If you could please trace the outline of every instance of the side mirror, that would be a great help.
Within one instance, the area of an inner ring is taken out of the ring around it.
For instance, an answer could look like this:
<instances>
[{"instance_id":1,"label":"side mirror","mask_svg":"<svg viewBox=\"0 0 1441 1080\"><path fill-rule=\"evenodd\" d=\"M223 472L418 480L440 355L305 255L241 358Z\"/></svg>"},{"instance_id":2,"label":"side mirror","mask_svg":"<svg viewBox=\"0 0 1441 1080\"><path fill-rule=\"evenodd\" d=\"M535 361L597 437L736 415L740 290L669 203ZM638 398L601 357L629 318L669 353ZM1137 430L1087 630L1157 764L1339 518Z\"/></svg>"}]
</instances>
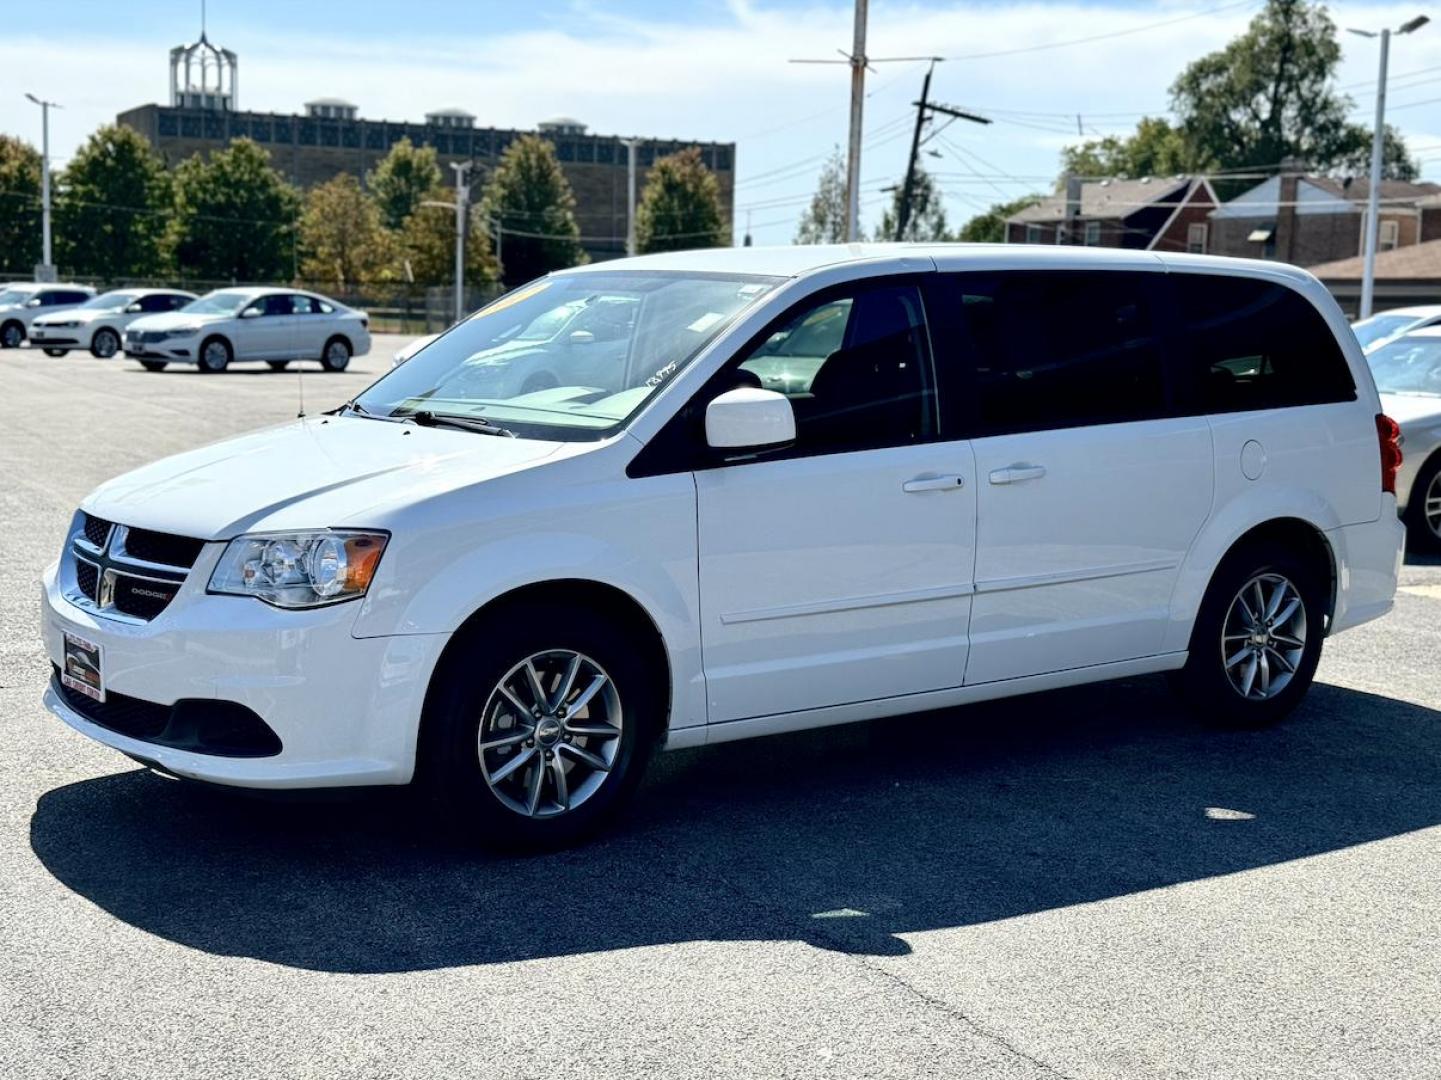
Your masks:
<instances>
[{"instance_id":1,"label":"side mirror","mask_svg":"<svg viewBox=\"0 0 1441 1080\"><path fill-rule=\"evenodd\" d=\"M32 308L42 306L42 300L38 297L34 297L26 302L25 306Z\"/></svg>"},{"instance_id":2,"label":"side mirror","mask_svg":"<svg viewBox=\"0 0 1441 1080\"><path fill-rule=\"evenodd\" d=\"M244 309L241 313L241 318L246 319L260 317L263 313L260 308L251 307Z\"/></svg>"},{"instance_id":3,"label":"side mirror","mask_svg":"<svg viewBox=\"0 0 1441 1080\"><path fill-rule=\"evenodd\" d=\"M132 303L125 308L125 313L139 313L143 310L139 303Z\"/></svg>"},{"instance_id":4,"label":"side mirror","mask_svg":"<svg viewBox=\"0 0 1441 1080\"><path fill-rule=\"evenodd\" d=\"M590 344L595 341L595 336L593 332L586 330L575 330L569 336L569 342L574 345L581 345Z\"/></svg>"},{"instance_id":5,"label":"side mirror","mask_svg":"<svg viewBox=\"0 0 1441 1080\"><path fill-rule=\"evenodd\" d=\"M741 449L770 447L794 441L796 434L795 418L789 399L778 392L750 387L742 387L725 392L711 401L706 409L705 424L707 445L717 449Z\"/></svg>"}]
</instances>

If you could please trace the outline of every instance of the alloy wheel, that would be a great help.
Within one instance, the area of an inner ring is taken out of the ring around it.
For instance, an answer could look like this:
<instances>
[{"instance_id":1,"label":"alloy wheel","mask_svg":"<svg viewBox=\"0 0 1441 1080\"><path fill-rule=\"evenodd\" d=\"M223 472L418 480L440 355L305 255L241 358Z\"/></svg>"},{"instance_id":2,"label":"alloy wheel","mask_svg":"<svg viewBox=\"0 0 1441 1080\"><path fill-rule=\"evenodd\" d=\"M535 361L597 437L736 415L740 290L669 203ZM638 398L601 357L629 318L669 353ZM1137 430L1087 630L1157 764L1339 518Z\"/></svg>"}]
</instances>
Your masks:
<instances>
[{"instance_id":1,"label":"alloy wheel","mask_svg":"<svg viewBox=\"0 0 1441 1080\"><path fill-rule=\"evenodd\" d=\"M101 330L96 335L93 342L94 353L99 358L106 359L114 356L118 350L119 341L115 334L107 330Z\"/></svg>"},{"instance_id":2,"label":"alloy wheel","mask_svg":"<svg viewBox=\"0 0 1441 1080\"><path fill-rule=\"evenodd\" d=\"M1441 471L1438 471L1432 478L1424 497L1423 508L1423 517L1428 528L1435 537L1441 540Z\"/></svg>"},{"instance_id":3,"label":"alloy wheel","mask_svg":"<svg viewBox=\"0 0 1441 1080\"><path fill-rule=\"evenodd\" d=\"M12 324L5 327L0 333L0 341L6 348L15 348L19 347L23 340L23 331L17 326Z\"/></svg>"},{"instance_id":4,"label":"alloy wheel","mask_svg":"<svg viewBox=\"0 0 1441 1080\"><path fill-rule=\"evenodd\" d=\"M225 345L219 341L211 341L205 345L203 352L204 366L213 371L223 370L228 365L228 354Z\"/></svg>"},{"instance_id":5,"label":"alloy wheel","mask_svg":"<svg viewBox=\"0 0 1441 1080\"><path fill-rule=\"evenodd\" d=\"M340 370L347 366L350 356L349 350L343 342L333 340L327 347L325 358L327 366L332 370Z\"/></svg>"},{"instance_id":6,"label":"alloy wheel","mask_svg":"<svg viewBox=\"0 0 1441 1080\"><path fill-rule=\"evenodd\" d=\"M573 650L555 649L533 654L511 668L491 691L483 710L476 746L483 775L494 796L511 811L529 818L550 818L572 811L595 795L610 774L620 749L623 721L621 702L614 683L597 661Z\"/></svg>"},{"instance_id":7,"label":"alloy wheel","mask_svg":"<svg viewBox=\"0 0 1441 1080\"><path fill-rule=\"evenodd\" d=\"M1304 601L1296 585L1282 574L1268 572L1255 575L1240 589L1232 601L1222 628L1221 654L1230 685L1244 699L1255 701L1268 700L1280 694L1291 681L1302 661L1307 641L1307 621Z\"/></svg>"}]
</instances>

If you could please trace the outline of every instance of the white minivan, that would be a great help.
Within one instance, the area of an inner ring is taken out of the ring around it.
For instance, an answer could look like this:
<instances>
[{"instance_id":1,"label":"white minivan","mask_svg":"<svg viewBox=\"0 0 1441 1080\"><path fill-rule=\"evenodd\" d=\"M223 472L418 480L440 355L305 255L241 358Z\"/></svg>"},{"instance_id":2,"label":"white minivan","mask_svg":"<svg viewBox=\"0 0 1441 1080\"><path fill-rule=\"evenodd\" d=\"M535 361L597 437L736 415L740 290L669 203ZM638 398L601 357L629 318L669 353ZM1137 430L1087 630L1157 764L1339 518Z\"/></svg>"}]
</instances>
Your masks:
<instances>
[{"instance_id":1,"label":"white minivan","mask_svg":"<svg viewBox=\"0 0 1441 1080\"><path fill-rule=\"evenodd\" d=\"M604 823L635 787L651 752L900 714L1100 680L1171 672L1188 704L1214 723L1255 726L1284 716L1308 689L1326 637L1391 609L1404 542L1393 490L1401 453L1358 345L1336 304L1312 276L1276 263L1063 247L941 245L744 248L647 256L556 273L501 297L335 411L162 460L108 482L84 500L43 583L43 638L55 670L46 705L76 730L172 775L259 789L422 783L488 842L543 845L570 841ZM605 309L605 332L535 333L592 306Z\"/></svg>"}]
</instances>

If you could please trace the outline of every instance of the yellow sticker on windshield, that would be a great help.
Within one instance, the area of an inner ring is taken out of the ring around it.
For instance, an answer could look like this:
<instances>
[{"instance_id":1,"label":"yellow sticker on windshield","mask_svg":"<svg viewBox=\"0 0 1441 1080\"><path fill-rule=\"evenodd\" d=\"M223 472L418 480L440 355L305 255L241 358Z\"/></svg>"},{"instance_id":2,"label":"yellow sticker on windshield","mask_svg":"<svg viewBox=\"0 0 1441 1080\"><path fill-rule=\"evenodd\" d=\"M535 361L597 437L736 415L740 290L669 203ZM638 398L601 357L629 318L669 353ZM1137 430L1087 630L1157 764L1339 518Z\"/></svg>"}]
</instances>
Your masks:
<instances>
[{"instance_id":1,"label":"yellow sticker on windshield","mask_svg":"<svg viewBox=\"0 0 1441 1080\"><path fill-rule=\"evenodd\" d=\"M536 295L547 288L551 282L543 280L529 286L504 295L472 316L470 321L474 321L503 310Z\"/></svg>"}]
</instances>

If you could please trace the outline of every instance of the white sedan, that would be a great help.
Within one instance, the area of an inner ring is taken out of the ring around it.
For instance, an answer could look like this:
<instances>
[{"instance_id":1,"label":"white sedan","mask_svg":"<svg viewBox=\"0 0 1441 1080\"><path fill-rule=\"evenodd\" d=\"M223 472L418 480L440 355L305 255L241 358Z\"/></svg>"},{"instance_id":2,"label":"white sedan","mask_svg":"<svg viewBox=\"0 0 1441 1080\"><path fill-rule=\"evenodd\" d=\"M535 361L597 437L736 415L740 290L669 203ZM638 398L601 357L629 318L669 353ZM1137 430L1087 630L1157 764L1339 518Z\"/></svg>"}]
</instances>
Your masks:
<instances>
[{"instance_id":1,"label":"white sedan","mask_svg":"<svg viewBox=\"0 0 1441 1080\"><path fill-rule=\"evenodd\" d=\"M95 295L93 287L69 284L16 283L0 287L0 348L18 348L27 338L32 323L37 317L77 307Z\"/></svg>"},{"instance_id":2,"label":"white sedan","mask_svg":"<svg viewBox=\"0 0 1441 1080\"><path fill-rule=\"evenodd\" d=\"M125 355L139 361L147 370L158 371L172 363L195 364L202 373L221 372L234 362L265 362L278 371L294 360L318 360L325 371L344 371L353 355L364 355L371 349L367 314L317 294L281 288L247 287L216 290L175 312L141 317L127 328L124 340Z\"/></svg>"},{"instance_id":3,"label":"white sedan","mask_svg":"<svg viewBox=\"0 0 1441 1080\"><path fill-rule=\"evenodd\" d=\"M47 355L62 356L72 349L88 349L92 355L103 359L112 357L121 351L123 333L127 326L145 315L175 311L195 301L196 295L184 291L165 289L119 289L96 296L75 308L38 317L31 323L30 336L31 345L43 349Z\"/></svg>"}]
</instances>

